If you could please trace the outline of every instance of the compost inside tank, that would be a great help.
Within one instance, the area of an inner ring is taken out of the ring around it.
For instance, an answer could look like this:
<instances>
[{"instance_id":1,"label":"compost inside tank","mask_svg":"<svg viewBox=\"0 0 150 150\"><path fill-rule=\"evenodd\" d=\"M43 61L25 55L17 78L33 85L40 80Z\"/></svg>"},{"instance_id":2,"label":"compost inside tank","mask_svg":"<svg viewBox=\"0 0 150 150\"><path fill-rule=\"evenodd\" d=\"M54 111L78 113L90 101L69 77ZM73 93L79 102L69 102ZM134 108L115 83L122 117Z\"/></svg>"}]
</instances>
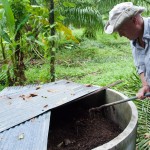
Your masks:
<instances>
[{"instance_id":1,"label":"compost inside tank","mask_svg":"<svg viewBox=\"0 0 150 150\"><path fill-rule=\"evenodd\" d=\"M91 115L88 110L92 107L99 105L92 100L92 104L90 98L85 98L80 100L79 100L52 110L51 117L49 133L48 144L48 150L90 150L110 141L111 140L121 133L122 131L119 126L110 120L106 118L104 114L102 112L98 112Z\"/></svg>"}]
</instances>

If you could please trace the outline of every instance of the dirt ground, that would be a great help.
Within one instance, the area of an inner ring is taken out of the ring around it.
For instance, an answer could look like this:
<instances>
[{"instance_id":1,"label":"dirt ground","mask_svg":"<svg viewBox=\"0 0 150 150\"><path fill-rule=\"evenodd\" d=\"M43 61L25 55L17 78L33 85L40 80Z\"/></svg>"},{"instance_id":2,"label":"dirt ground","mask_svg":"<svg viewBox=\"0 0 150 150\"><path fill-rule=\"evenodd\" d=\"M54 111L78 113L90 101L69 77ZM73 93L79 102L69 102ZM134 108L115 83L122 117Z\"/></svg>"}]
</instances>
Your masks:
<instances>
[{"instance_id":1,"label":"dirt ground","mask_svg":"<svg viewBox=\"0 0 150 150\"><path fill-rule=\"evenodd\" d=\"M48 146L48 150L91 150L91 149L99 146L111 140L117 136L118 134L122 132L122 130L115 124L111 121L106 118L100 113L95 114L94 112L94 115L89 114L88 110L83 112L83 111L78 114L81 114L71 120L67 121L68 120L62 120L50 129Z\"/></svg>"}]
</instances>

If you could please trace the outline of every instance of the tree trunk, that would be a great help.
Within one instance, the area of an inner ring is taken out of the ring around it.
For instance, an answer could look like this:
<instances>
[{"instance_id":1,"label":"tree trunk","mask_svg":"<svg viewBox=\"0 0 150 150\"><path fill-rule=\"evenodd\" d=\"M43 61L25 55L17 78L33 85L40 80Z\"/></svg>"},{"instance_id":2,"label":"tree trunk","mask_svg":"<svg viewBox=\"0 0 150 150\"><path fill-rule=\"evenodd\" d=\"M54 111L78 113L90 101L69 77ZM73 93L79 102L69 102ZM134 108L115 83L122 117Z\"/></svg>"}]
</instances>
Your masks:
<instances>
[{"instance_id":1,"label":"tree trunk","mask_svg":"<svg viewBox=\"0 0 150 150\"><path fill-rule=\"evenodd\" d=\"M19 41L21 37L19 30L16 35L15 40L17 44L15 51L15 65L14 72L15 78L14 76L14 81L16 85L22 85L26 79L25 76L24 69L25 71L25 66L23 61L24 55L22 51L21 50L20 46Z\"/></svg>"},{"instance_id":2,"label":"tree trunk","mask_svg":"<svg viewBox=\"0 0 150 150\"><path fill-rule=\"evenodd\" d=\"M49 43L51 43L50 54L51 58L50 63L50 68L51 82L55 81L55 41L53 38L52 41ZM49 21L50 25L54 25L54 21L55 23L54 16L54 1L52 0L50 0L50 8ZM55 27L53 26L51 29L51 34L50 32L51 36L53 36L55 35Z\"/></svg>"}]
</instances>

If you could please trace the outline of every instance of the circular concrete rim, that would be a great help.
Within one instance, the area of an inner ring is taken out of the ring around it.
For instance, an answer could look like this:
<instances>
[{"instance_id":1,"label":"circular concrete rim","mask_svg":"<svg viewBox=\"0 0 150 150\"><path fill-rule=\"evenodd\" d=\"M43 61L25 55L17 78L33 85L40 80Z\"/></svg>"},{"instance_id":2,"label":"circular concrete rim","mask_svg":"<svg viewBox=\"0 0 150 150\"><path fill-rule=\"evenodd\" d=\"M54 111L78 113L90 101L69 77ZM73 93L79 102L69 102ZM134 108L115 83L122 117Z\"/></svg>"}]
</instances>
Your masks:
<instances>
[{"instance_id":1,"label":"circular concrete rim","mask_svg":"<svg viewBox=\"0 0 150 150\"><path fill-rule=\"evenodd\" d=\"M134 129L136 128L138 119L138 113L137 109L135 105L132 101L128 102L127 102L130 107L131 107L132 115L129 123L125 129L124 129L122 133L121 133L116 137L112 140L100 146L93 149L91 150L107 150L113 148L121 142L128 137L133 130ZM114 92L119 95L124 99L128 98L128 97L121 93L111 89L106 89L113 92Z\"/></svg>"}]
</instances>

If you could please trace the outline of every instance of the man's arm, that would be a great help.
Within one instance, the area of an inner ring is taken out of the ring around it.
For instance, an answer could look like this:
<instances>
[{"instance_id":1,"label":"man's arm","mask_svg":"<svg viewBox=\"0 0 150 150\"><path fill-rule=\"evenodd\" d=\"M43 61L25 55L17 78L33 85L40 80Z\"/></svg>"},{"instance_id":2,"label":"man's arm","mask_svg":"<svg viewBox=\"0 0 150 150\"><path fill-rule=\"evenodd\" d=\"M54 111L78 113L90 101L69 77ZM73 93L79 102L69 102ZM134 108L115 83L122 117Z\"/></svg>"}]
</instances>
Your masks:
<instances>
[{"instance_id":1,"label":"man's arm","mask_svg":"<svg viewBox=\"0 0 150 150\"><path fill-rule=\"evenodd\" d=\"M142 83L142 87L138 92L136 95L139 99L144 99L145 98L144 95L145 93L150 92L150 88L145 78L144 73L142 73L141 72L140 77Z\"/></svg>"}]
</instances>

